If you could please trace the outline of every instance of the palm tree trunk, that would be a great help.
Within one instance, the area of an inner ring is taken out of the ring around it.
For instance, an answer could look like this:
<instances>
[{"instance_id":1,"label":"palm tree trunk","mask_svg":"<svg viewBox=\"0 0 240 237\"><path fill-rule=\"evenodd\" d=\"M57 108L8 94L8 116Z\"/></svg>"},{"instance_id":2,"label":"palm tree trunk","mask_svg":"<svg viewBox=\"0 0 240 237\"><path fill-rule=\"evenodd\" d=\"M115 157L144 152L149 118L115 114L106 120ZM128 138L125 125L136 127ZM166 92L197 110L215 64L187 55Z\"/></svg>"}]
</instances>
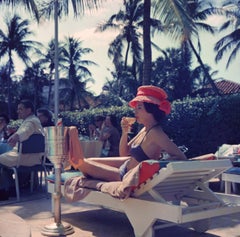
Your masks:
<instances>
[{"instance_id":1,"label":"palm tree trunk","mask_svg":"<svg viewBox=\"0 0 240 237\"><path fill-rule=\"evenodd\" d=\"M9 118L12 118L12 113L11 109L12 105L11 87L12 85L11 74L13 66L12 55L10 50L9 55L8 71L8 114Z\"/></svg>"},{"instance_id":2,"label":"palm tree trunk","mask_svg":"<svg viewBox=\"0 0 240 237\"><path fill-rule=\"evenodd\" d=\"M8 89L8 115L10 119L12 114L11 111L11 70L9 67L8 80L8 87L7 85Z\"/></svg>"},{"instance_id":3,"label":"palm tree trunk","mask_svg":"<svg viewBox=\"0 0 240 237\"><path fill-rule=\"evenodd\" d=\"M127 47L125 57L124 66L124 70L128 69L127 68L127 64L128 56L130 47L130 43L128 40Z\"/></svg>"},{"instance_id":4,"label":"palm tree trunk","mask_svg":"<svg viewBox=\"0 0 240 237\"><path fill-rule=\"evenodd\" d=\"M145 85L149 84L150 78L151 80L152 62L152 53L151 48L150 29L150 20L151 4L151 0L144 0L144 12L143 31L143 49L144 53L143 70L143 75L142 84Z\"/></svg>"},{"instance_id":5,"label":"palm tree trunk","mask_svg":"<svg viewBox=\"0 0 240 237\"><path fill-rule=\"evenodd\" d=\"M51 100L52 86L52 68L49 75L49 87L48 96L48 100L47 103L49 107L50 105Z\"/></svg>"},{"instance_id":6,"label":"palm tree trunk","mask_svg":"<svg viewBox=\"0 0 240 237\"><path fill-rule=\"evenodd\" d=\"M200 65L203 70L204 73L212 88L216 95L222 96L221 95L221 94L218 89L216 85L209 74L204 65L200 56L197 52L194 46L191 41L192 40L188 40L188 42L196 57Z\"/></svg>"}]
</instances>

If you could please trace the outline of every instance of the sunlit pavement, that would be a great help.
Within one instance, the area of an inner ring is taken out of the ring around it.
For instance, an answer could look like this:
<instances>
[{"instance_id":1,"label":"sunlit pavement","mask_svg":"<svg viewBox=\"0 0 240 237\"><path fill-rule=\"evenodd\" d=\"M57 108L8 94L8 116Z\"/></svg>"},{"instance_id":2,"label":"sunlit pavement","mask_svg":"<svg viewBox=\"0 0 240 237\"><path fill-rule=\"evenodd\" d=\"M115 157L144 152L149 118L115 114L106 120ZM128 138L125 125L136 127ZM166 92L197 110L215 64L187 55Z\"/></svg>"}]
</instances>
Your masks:
<instances>
[{"instance_id":1,"label":"sunlit pavement","mask_svg":"<svg viewBox=\"0 0 240 237\"><path fill-rule=\"evenodd\" d=\"M69 223L74 229L74 234L68 236L77 237L90 237L94 236L101 237L132 237L134 236L132 228L127 218L124 214L110 210L97 208L89 205L78 203L71 203L73 204L66 203L63 198L61 205L61 217L62 223ZM30 226L32 237L38 237L42 236L41 231L44 227L54 222L53 214L51 212L51 200L47 194L41 193L25 196L21 199L24 201L17 203L13 199L7 202L0 202L0 208L1 212L10 212L15 214L22 218ZM155 231L155 237L167 237L171 236L184 237L219 237L217 236L226 237L240 237L240 214L235 214L211 219L211 224L209 230L205 233L200 234L190 229L175 226ZM240 202L240 196L239 198L239 204ZM0 231L0 237L1 235L1 229ZM9 237L13 236L5 236Z\"/></svg>"}]
</instances>

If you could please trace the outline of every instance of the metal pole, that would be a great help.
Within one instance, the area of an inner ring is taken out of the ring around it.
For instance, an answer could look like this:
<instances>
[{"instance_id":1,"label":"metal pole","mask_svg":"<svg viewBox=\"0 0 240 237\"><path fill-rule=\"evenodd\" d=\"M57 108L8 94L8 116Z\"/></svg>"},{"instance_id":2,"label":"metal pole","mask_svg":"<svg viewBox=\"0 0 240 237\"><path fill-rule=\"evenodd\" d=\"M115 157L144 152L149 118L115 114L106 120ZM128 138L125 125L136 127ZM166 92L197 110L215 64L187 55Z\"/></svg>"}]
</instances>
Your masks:
<instances>
[{"instance_id":1,"label":"metal pole","mask_svg":"<svg viewBox=\"0 0 240 237\"><path fill-rule=\"evenodd\" d=\"M61 200L60 202L61 196L61 170L63 158L64 154L57 152L54 154L48 154L50 159L54 165L55 171L55 191L53 195L54 201L54 223L49 225L45 226L41 232L44 236L63 236L73 234L74 230L72 226L66 223L66 224L61 223ZM55 123L55 127L49 127L47 138L51 137L53 134L55 144L47 144L52 145L58 147L58 142L64 139L63 129L56 126L57 125L59 109L59 85L58 62L58 55L59 57L58 48L58 0L55 0L54 10L55 34L55 72L54 89L55 87L54 94L54 107ZM59 133L59 129L62 129L62 133ZM54 131L52 135L50 131ZM63 145L61 142L61 148Z\"/></svg>"},{"instance_id":2,"label":"metal pole","mask_svg":"<svg viewBox=\"0 0 240 237\"><path fill-rule=\"evenodd\" d=\"M55 169L55 182L54 203L54 219L56 224L59 225L61 222L61 205L60 201L61 197L61 163L59 164L55 164L54 171Z\"/></svg>"},{"instance_id":3,"label":"metal pole","mask_svg":"<svg viewBox=\"0 0 240 237\"><path fill-rule=\"evenodd\" d=\"M57 124L58 115L59 111L59 73L58 69L59 65L58 55L59 57L58 42L58 0L55 0L54 11L54 23L55 41L55 58L54 62L55 70L54 90L54 112L55 124Z\"/></svg>"}]
</instances>

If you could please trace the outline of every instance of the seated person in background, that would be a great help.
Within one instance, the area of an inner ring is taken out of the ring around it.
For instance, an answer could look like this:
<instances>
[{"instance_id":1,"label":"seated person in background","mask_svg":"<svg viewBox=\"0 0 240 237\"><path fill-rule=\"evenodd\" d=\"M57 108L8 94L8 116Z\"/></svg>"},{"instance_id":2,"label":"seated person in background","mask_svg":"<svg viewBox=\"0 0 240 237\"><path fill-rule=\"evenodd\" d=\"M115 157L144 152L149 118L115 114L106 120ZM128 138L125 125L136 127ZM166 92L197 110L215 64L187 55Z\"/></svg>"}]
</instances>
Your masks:
<instances>
[{"instance_id":1,"label":"seated person in background","mask_svg":"<svg viewBox=\"0 0 240 237\"><path fill-rule=\"evenodd\" d=\"M0 114L0 141L6 140L7 138L7 125L8 125L10 121L7 115L5 114Z\"/></svg>"},{"instance_id":2,"label":"seated person in background","mask_svg":"<svg viewBox=\"0 0 240 237\"><path fill-rule=\"evenodd\" d=\"M4 166L8 167L12 167L17 165L21 166L32 166L37 164L41 164L42 154L23 154L19 163L18 152L18 143L26 140L33 134L43 134L43 129L41 125L40 121L37 116L34 115L34 107L31 101L27 100L22 100L18 105L17 110L19 120L20 119L24 119L21 125L14 134L9 137L7 141L9 145L13 147L13 149L0 155L0 166L4 168ZM13 182L12 177L11 170L7 169L1 173L0 180L0 194L6 195L6 193Z\"/></svg>"},{"instance_id":3,"label":"seated person in background","mask_svg":"<svg viewBox=\"0 0 240 237\"><path fill-rule=\"evenodd\" d=\"M119 156L119 150L120 134L117 128L117 120L115 116L113 115L109 115L107 116L106 116L104 124L101 135L100 136L100 140L103 141L103 145L102 154L101 156L106 157L112 157Z\"/></svg>"},{"instance_id":4,"label":"seated person in background","mask_svg":"<svg viewBox=\"0 0 240 237\"><path fill-rule=\"evenodd\" d=\"M9 132L8 125L10 121L7 115L5 114L0 114L0 154L1 154L8 151L12 149L12 148L7 142L7 138L8 140L9 135L12 135Z\"/></svg>"},{"instance_id":5,"label":"seated person in background","mask_svg":"<svg viewBox=\"0 0 240 237\"><path fill-rule=\"evenodd\" d=\"M100 137L102 129L105 119L104 117L99 115L94 118L94 123L91 123L88 128L89 130L89 138L92 140L98 140Z\"/></svg>"},{"instance_id":6,"label":"seated person in background","mask_svg":"<svg viewBox=\"0 0 240 237\"><path fill-rule=\"evenodd\" d=\"M39 119L43 128L44 127L54 126L53 117L52 112L45 108L41 108L37 110L37 116Z\"/></svg>"},{"instance_id":7,"label":"seated person in background","mask_svg":"<svg viewBox=\"0 0 240 237\"><path fill-rule=\"evenodd\" d=\"M135 137L128 142L128 132L130 125L127 120L123 117L121 121L122 134L119 147L120 157L106 158L89 158L85 159L82 150L79 151L79 157L70 157L69 161L74 168L79 170L86 175L90 176L93 178L108 181L121 181L124 175L130 170L137 166L142 161L150 159L159 160L162 152L167 152L169 160L185 160L187 159L183 152L176 146L162 129L162 122L165 118L171 111L171 107L170 103L167 99L167 95L165 91L155 86L142 86L138 88L137 96L128 103L134 109L136 120L138 123L143 125L143 127Z\"/></svg>"},{"instance_id":8,"label":"seated person in background","mask_svg":"<svg viewBox=\"0 0 240 237\"><path fill-rule=\"evenodd\" d=\"M96 134L96 127L94 123L90 123L88 126L89 134L89 139L92 140L98 140L99 138Z\"/></svg>"}]
</instances>

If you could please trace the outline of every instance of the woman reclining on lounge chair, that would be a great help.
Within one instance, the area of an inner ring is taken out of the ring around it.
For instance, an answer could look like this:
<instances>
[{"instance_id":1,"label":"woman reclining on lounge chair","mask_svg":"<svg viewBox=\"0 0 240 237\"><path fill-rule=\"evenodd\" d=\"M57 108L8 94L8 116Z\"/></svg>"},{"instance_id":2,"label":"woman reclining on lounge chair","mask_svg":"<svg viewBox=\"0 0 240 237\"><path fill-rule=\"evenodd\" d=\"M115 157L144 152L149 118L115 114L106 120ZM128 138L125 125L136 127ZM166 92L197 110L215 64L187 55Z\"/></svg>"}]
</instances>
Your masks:
<instances>
[{"instance_id":1,"label":"woman reclining on lounge chair","mask_svg":"<svg viewBox=\"0 0 240 237\"><path fill-rule=\"evenodd\" d=\"M93 178L108 181L120 181L127 172L138 165L142 161L150 159L159 160L162 153L167 153L170 160L186 160L186 157L183 153L169 138L162 129L162 122L166 115L170 114L171 108L170 102L167 99L167 95L164 90L155 86L142 86L138 88L137 96L129 102L130 107L134 108L136 121L144 126L139 133L131 140L128 143L128 132L131 125L126 117L123 117L121 121L122 134L119 146L120 157L104 158L90 158L78 157L79 159L70 160L71 165L76 169L78 169L87 176L91 176Z\"/></svg>"}]
</instances>

